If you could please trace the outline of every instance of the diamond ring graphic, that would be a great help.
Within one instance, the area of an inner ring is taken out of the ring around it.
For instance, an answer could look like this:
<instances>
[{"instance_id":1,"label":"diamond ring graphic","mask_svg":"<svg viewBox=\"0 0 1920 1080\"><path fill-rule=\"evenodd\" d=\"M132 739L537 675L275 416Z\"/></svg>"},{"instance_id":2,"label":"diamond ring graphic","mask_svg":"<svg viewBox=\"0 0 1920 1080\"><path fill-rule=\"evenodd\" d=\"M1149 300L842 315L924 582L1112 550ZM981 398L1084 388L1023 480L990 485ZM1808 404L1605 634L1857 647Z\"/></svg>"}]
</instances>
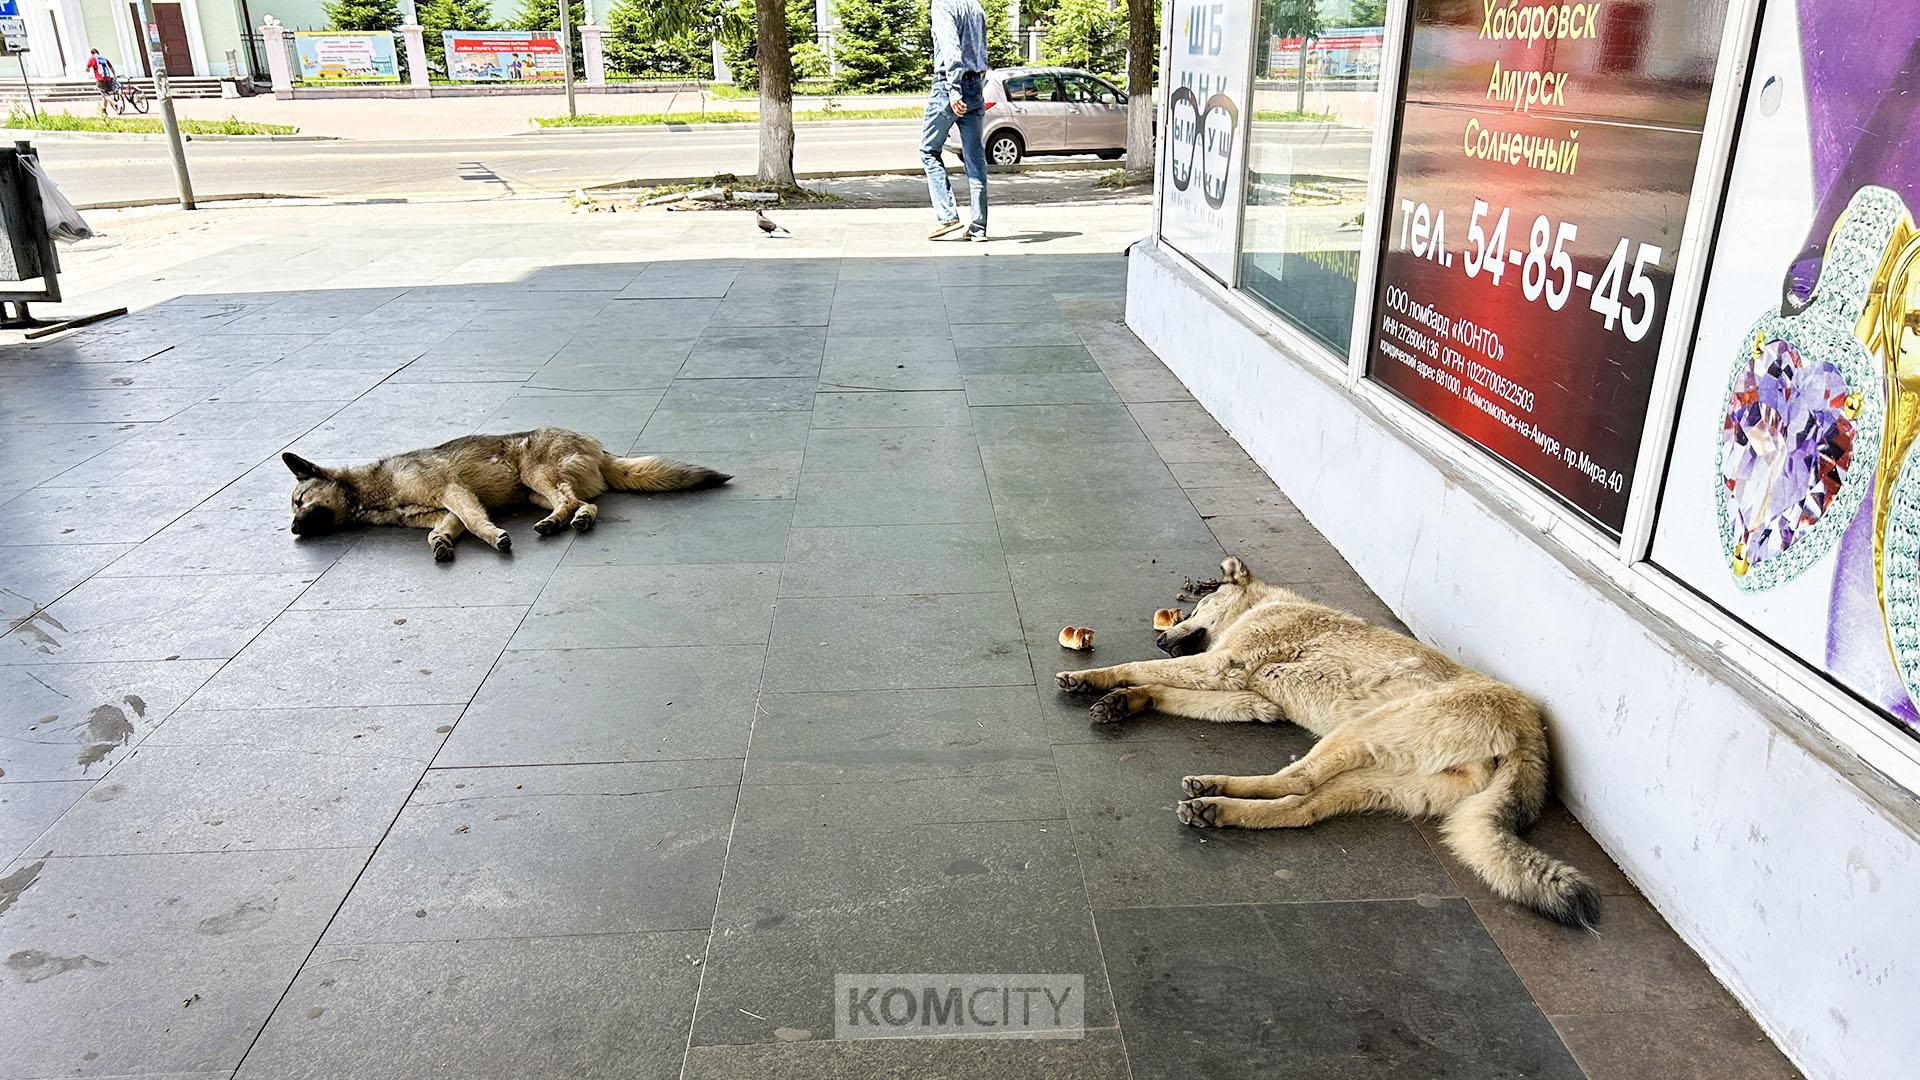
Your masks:
<instances>
[{"instance_id":1,"label":"diamond ring graphic","mask_svg":"<svg viewBox=\"0 0 1920 1080\"><path fill-rule=\"evenodd\" d=\"M1865 500L1879 462L1887 462L1889 474L1907 448L1881 445L1889 395L1898 393L1877 350L1886 336L1874 329L1884 312L1883 289L1915 227L1901 198L1889 189L1867 185L1856 192L1834 226L1811 299L1794 315L1771 310L1753 323L1731 372L1723 408L1715 481L1722 552L1740 589L1760 592L1792 579L1831 550Z\"/></svg>"}]
</instances>

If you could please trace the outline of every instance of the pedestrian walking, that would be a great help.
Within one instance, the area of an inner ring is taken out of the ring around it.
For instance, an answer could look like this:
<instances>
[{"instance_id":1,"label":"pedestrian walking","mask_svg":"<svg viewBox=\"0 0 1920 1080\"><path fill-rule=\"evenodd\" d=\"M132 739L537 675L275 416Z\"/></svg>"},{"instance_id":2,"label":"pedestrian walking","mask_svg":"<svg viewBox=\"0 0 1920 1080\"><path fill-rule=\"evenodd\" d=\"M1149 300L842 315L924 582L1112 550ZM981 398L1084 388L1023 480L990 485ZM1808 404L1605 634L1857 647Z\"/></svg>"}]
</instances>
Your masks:
<instances>
[{"instance_id":1,"label":"pedestrian walking","mask_svg":"<svg viewBox=\"0 0 1920 1080\"><path fill-rule=\"evenodd\" d=\"M924 120L921 153L937 220L929 234L929 239L949 235L962 227L941 149L951 128L957 123L969 191L971 219L967 226L969 240L986 241L988 205L986 163L983 150L984 84L987 68L986 19L979 0L931 0L933 55L932 85Z\"/></svg>"}]
</instances>

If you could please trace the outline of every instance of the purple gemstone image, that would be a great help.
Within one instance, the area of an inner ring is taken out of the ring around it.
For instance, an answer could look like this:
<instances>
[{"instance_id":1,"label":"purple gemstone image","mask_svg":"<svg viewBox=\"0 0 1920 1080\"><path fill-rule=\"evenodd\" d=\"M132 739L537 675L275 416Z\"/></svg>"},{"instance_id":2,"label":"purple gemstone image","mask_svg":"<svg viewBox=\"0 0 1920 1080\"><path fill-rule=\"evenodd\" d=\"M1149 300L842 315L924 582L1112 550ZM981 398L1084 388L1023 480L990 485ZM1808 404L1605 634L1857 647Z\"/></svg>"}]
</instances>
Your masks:
<instances>
[{"instance_id":1,"label":"purple gemstone image","mask_svg":"<svg viewBox=\"0 0 1920 1080\"><path fill-rule=\"evenodd\" d=\"M1746 561L1754 567L1788 550L1799 534L1820 520L1847 477L1857 428L1847 411L1847 400L1853 392L1842 373L1830 361L1808 361L1794 344L1775 338L1749 354L1749 363L1737 375L1721 434L1723 493L1732 517L1736 542L1743 544Z\"/></svg>"}]
</instances>

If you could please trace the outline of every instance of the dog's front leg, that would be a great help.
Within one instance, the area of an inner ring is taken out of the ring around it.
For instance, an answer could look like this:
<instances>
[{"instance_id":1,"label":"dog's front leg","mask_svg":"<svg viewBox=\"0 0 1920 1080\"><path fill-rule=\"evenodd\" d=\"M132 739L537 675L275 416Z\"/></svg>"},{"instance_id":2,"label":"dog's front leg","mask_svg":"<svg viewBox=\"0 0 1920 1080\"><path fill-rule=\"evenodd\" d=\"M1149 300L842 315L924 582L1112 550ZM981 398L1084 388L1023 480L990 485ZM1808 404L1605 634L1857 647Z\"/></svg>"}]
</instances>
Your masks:
<instances>
[{"instance_id":1,"label":"dog's front leg","mask_svg":"<svg viewBox=\"0 0 1920 1080\"><path fill-rule=\"evenodd\" d=\"M1238 683L1232 680L1234 667L1225 653L1202 653L1191 656L1129 663L1077 672L1056 672L1056 680L1060 689L1069 692L1090 692L1112 689L1120 686L1157 684L1176 688L1214 690L1244 689L1245 669L1241 669Z\"/></svg>"},{"instance_id":2,"label":"dog's front leg","mask_svg":"<svg viewBox=\"0 0 1920 1080\"><path fill-rule=\"evenodd\" d=\"M448 486L442 494L442 501L447 510L456 516L466 529L501 553L511 552L511 536L491 521L487 511L476 495L468 488L456 484Z\"/></svg>"}]
</instances>

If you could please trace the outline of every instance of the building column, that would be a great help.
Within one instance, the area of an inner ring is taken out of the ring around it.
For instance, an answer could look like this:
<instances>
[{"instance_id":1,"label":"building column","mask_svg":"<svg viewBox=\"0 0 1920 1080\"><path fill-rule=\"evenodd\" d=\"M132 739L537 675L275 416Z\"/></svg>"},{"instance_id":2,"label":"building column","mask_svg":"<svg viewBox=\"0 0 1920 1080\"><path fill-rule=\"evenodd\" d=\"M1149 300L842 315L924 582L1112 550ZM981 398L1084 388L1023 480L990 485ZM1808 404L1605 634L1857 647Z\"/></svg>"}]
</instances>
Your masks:
<instances>
[{"instance_id":1,"label":"building column","mask_svg":"<svg viewBox=\"0 0 1920 1080\"><path fill-rule=\"evenodd\" d=\"M285 38L286 28L271 14L264 17L261 29L272 91L276 97L291 98L293 89L290 65Z\"/></svg>"},{"instance_id":2,"label":"building column","mask_svg":"<svg viewBox=\"0 0 1920 1080\"><path fill-rule=\"evenodd\" d=\"M427 89L430 84L427 55L424 46L424 30L418 23L410 22L398 28L402 35L411 85L417 89Z\"/></svg>"},{"instance_id":3,"label":"building column","mask_svg":"<svg viewBox=\"0 0 1920 1080\"><path fill-rule=\"evenodd\" d=\"M602 40L603 28L593 23L589 14L588 21L578 27L585 74L585 84L589 86L604 87L606 83L606 69Z\"/></svg>"}]
</instances>

